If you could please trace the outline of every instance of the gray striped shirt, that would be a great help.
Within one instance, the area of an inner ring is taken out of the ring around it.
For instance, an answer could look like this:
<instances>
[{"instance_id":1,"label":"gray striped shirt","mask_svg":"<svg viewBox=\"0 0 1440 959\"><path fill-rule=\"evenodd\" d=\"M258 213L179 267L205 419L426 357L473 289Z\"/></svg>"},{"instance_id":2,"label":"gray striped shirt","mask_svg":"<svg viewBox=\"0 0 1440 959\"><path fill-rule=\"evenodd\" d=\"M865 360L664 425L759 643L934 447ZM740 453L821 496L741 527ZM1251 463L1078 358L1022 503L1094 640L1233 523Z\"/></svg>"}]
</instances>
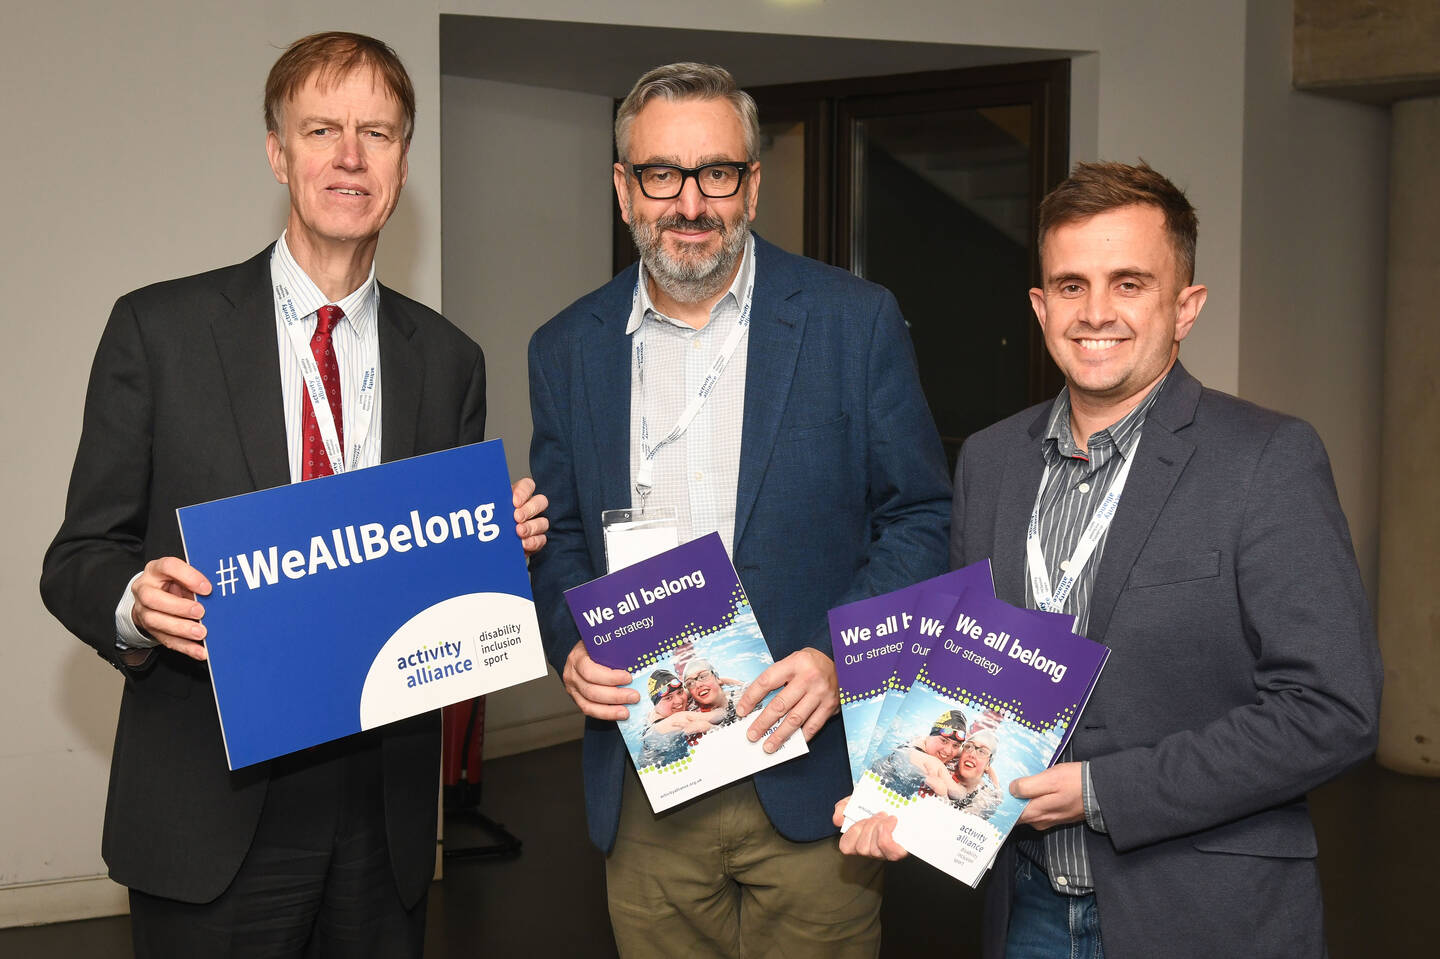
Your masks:
<instances>
[{"instance_id":1,"label":"gray striped shirt","mask_svg":"<svg viewBox=\"0 0 1440 959\"><path fill-rule=\"evenodd\" d=\"M1071 431L1068 387L1056 397L1042 442L1042 453L1046 466L1038 493L1040 543L1052 584L1068 571L1069 558L1123 463L1135 455L1146 417L1164 385L1164 378L1135 408L1111 426L1090 436L1087 451L1078 448ZM1020 841L1021 852L1044 867L1056 892L1080 896L1093 891L1093 878L1083 839L1084 822L1050 829L1039 837ZM1109 532L1108 527L1084 568L1080 570L1062 611L1076 615L1078 632L1084 636L1088 629L1091 595ZM1084 773L1084 792L1087 823L1104 828L1099 809L1093 805L1087 763ZM1025 604L1032 609L1037 606L1029 575L1025 576ZM1068 747L1060 761L1072 759Z\"/></svg>"}]
</instances>

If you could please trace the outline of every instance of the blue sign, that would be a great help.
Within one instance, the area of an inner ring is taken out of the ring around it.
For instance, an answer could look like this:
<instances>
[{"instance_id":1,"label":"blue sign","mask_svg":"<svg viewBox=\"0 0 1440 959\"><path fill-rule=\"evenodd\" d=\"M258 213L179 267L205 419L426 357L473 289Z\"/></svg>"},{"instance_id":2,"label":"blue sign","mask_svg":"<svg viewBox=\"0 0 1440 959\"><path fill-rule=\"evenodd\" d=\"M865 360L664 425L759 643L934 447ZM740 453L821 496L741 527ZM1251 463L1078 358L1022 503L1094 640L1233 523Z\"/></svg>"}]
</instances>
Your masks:
<instances>
[{"instance_id":1,"label":"blue sign","mask_svg":"<svg viewBox=\"0 0 1440 959\"><path fill-rule=\"evenodd\" d=\"M231 770L539 677L546 669L522 546L513 529L511 490L502 444L492 441L180 509L178 514L188 562L209 577L214 589L204 602L209 665Z\"/></svg>"}]
</instances>

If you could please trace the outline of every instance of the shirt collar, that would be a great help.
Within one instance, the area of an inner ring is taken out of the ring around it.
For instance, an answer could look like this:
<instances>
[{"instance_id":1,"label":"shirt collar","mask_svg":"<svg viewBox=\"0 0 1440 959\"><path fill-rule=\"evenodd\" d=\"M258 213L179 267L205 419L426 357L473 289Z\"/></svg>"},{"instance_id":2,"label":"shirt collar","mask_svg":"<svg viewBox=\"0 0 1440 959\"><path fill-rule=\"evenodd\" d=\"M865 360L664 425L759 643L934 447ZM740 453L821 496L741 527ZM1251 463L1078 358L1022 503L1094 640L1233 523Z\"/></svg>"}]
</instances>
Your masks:
<instances>
[{"instance_id":1,"label":"shirt collar","mask_svg":"<svg viewBox=\"0 0 1440 959\"><path fill-rule=\"evenodd\" d=\"M642 259L637 277L637 293L631 315L625 331L627 335L633 335L639 328L646 317L652 315L667 322L682 325L655 308L649 295L646 270ZM753 235L747 235L745 246L741 253L741 266L726 293L711 310L711 319L728 298L738 305L749 283L754 259L752 255L754 240Z\"/></svg>"},{"instance_id":2,"label":"shirt collar","mask_svg":"<svg viewBox=\"0 0 1440 959\"><path fill-rule=\"evenodd\" d=\"M1138 405L1119 420L1092 435L1088 444L1092 452L1098 445L1112 447L1124 458L1129 458L1138 442L1146 416L1155 403L1170 374L1167 372ZM1053 402L1051 414L1042 438L1042 448L1047 458L1053 453L1070 457L1082 455L1074 439L1070 424L1070 401L1068 386L1061 390Z\"/></svg>"},{"instance_id":3,"label":"shirt collar","mask_svg":"<svg viewBox=\"0 0 1440 959\"><path fill-rule=\"evenodd\" d=\"M331 302L298 263L288 248L286 233L282 233L276 244L273 269L278 269L287 281L297 313L302 317L307 317L317 312L319 308ZM367 335L376 320L378 290L373 259L368 276L357 289L334 303L342 309L345 318L342 323L349 322L357 335Z\"/></svg>"}]
</instances>

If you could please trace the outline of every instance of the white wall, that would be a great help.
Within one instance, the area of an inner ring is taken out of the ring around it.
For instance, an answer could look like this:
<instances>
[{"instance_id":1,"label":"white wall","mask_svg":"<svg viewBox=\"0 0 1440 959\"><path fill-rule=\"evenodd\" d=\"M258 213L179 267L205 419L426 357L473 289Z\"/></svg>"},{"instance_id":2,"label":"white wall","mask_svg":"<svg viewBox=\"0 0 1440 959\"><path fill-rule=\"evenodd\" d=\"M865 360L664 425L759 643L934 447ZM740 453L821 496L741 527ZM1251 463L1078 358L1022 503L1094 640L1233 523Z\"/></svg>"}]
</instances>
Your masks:
<instances>
[{"instance_id":1,"label":"white wall","mask_svg":"<svg viewBox=\"0 0 1440 959\"><path fill-rule=\"evenodd\" d=\"M380 271L386 281L438 306L440 295L438 68L435 3L264 2L251 4L190 0L114 4L89 1L63 4L8 4L0 37L0 83L13 139L0 162L7 193L0 245L0 302L4 302L5 374L0 389L0 438L7 457L0 496L14 506L0 564L0 607L6 610L10 640L0 693L0 861L0 926L102 910L117 902L105 883L55 881L101 876L100 827L121 678L45 613L36 589L42 553L57 528L79 427L89 360L115 297L142 284L231 263L254 254L279 234L286 205L263 155L262 91L265 74L286 43L316 29L353 29L382 36L398 49L416 77L420 124L412 147L410 188L380 250Z\"/></svg>"},{"instance_id":2,"label":"white wall","mask_svg":"<svg viewBox=\"0 0 1440 959\"><path fill-rule=\"evenodd\" d=\"M611 274L611 98L600 96L448 76L442 78L444 295L447 316L481 344L487 359L487 437L503 437L513 477L527 475L530 420L526 351L531 332L573 300L607 281ZM499 755L580 736L583 720L551 670L550 679L490 694L486 706L486 755Z\"/></svg>"},{"instance_id":3,"label":"white wall","mask_svg":"<svg viewBox=\"0 0 1440 959\"><path fill-rule=\"evenodd\" d=\"M0 439L10 454L0 491L17 509L0 567L0 594L13 634L0 694L0 810L0 925L102 911L114 904L98 882L100 817L119 678L47 616L35 590L41 554L59 521L90 355L113 298L140 284L239 260L278 234L285 204L264 163L259 115L262 77L284 43L316 29L356 29L384 37L398 49L417 80L420 112L406 197L380 248L380 276L432 305L442 305L437 13L441 12L779 33L1076 50L1072 142L1074 157L1145 158L1188 188L1202 215L1200 270L1213 291L1204 319L1184 350L1189 366L1214 387L1260 391L1276 369L1299 381L1304 371L1276 322L1252 317L1274 293L1258 282L1296 237L1349 224L1368 237L1376 216L1364 201L1335 203L1350 182L1297 179L1296 168L1338 148L1337 173L1368 168L1369 153L1336 144L1326 128L1334 113L1310 114L1298 99L1253 106L1247 76L1247 14L1244 0L1100 0L1082 5L1068 0L925 0L734 1L709 13L645 0L434 0L395 6L374 0L234 3L170 0L121 5L81 0L8 11L0 39L0 85L15 135L0 164L9 192L0 256L8 373L0 383ZM605 213L576 185L575 202L587 206L574 233L549 233L522 195L499 199L485 217L461 227L446 208L446 255L465 228L491 231L471 241L497 255L494 285L455 294L462 320L486 344L492 375L493 432L524 431L515 348L539 319L603 277L610 241L604 159L593 190ZM1274 401L1318 419L1338 461L1353 455L1357 478L1341 481L1346 508L1372 525L1356 539L1373 535L1373 465L1365 445L1349 441L1373 414L1364 406L1347 415L1335 398L1374 386L1368 349L1352 352L1345 337L1379 336L1346 308L1371 292L1344 284L1343 253L1358 241L1330 252L1326 276L1345 288L1334 304L1316 292L1304 305L1338 341L1317 351L1330 385L1285 394ZM1246 137L1263 138L1275 123L1289 124L1286 159L1252 163ZM512 261L494 246L507 231L552 260L554 272ZM1281 186L1295 226L1282 234L1269 228L1263 191ZM447 183L464 172L462 159L447 162ZM1367 123L1345 113L1346 128L1363 133ZM533 133L532 120L496 117ZM477 143L478 163L499 143ZM472 88L482 100L503 90Z\"/></svg>"},{"instance_id":4,"label":"white wall","mask_svg":"<svg viewBox=\"0 0 1440 959\"><path fill-rule=\"evenodd\" d=\"M1378 552L1381 381L1385 306L1390 110L1296 92L1290 88L1291 15L1288 4L1251 0L1247 29L1241 297L1240 392L1247 399L1309 419L1327 444L1366 585L1374 597ZM1202 210L1202 246L1207 242Z\"/></svg>"}]
</instances>

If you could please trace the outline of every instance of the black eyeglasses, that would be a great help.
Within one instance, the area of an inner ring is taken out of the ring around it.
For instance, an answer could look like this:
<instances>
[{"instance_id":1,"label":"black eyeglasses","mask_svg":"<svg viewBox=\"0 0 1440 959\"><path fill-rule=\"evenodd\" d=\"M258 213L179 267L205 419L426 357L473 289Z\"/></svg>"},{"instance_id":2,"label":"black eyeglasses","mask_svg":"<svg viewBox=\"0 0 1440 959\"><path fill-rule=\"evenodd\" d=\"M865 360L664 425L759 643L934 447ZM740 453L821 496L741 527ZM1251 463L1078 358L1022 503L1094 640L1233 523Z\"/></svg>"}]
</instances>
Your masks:
<instances>
[{"instance_id":1,"label":"black eyeglasses","mask_svg":"<svg viewBox=\"0 0 1440 959\"><path fill-rule=\"evenodd\" d=\"M645 196L651 199L673 199L681 194L686 179L694 177L701 195L714 199L731 197L737 193L749 168L749 163L727 161L707 164L693 169L665 164L631 164L630 169Z\"/></svg>"}]
</instances>

